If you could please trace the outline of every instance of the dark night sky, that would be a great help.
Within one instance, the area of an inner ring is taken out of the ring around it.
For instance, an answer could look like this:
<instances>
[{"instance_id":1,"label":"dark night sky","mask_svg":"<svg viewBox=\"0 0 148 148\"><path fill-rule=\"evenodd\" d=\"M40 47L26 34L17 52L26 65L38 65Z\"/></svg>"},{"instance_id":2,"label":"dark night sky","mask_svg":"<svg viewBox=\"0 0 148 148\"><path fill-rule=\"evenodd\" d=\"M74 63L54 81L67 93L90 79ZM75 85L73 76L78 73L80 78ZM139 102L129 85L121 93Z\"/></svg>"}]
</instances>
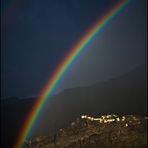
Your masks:
<instances>
[{"instance_id":1,"label":"dark night sky","mask_svg":"<svg viewBox=\"0 0 148 148\"><path fill-rule=\"evenodd\" d=\"M101 16L119 0L38 0L21 0L11 1L2 0L2 11L1 44L1 92L2 97L14 96L23 97L37 95L66 53L68 53L74 44L87 29ZM60 91L66 88L89 85L99 81L103 81L120 75L139 65L146 63L146 52L147 48L146 41L146 0L132 0L125 11L110 24L105 31L98 36L86 54L84 54L77 64L70 70L66 77L64 82L60 85L58 91Z\"/></svg>"}]
</instances>

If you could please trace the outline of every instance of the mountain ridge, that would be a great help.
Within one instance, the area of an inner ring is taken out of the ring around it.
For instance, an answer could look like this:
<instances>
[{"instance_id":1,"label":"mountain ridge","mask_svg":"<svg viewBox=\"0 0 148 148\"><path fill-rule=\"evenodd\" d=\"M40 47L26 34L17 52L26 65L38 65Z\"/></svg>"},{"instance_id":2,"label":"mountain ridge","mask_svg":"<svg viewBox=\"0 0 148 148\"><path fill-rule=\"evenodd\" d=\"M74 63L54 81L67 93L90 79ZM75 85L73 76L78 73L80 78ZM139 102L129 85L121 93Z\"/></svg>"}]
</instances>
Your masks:
<instances>
[{"instance_id":1,"label":"mountain ridge","mask_svg":"<svg viewBox=\"0 0 148 148\"><path fill-rule=\"evenodd\" d=\"M44 110L42 118L38 124L38 128L33 131L33 136L45 135L49 132L54 132L61 127L66 127L68 123L69 123L76 118L82 114L89 114L93 116L100 114L109 114L113 113L118 114L138 114L143 115L147 114L147 90L146 92L147 84L146 85L147 77L147 65L143 65L138 67L130 72L117 78L112 79L105 82L97 83L93 85L87 87L83 87L68 89L54 96L53 97L48 104L47 108ZM4 148L6 144L10 148L18 135L18 134L21 129L23 124L31 110L37 98L38 97L31 99L14 99L15 101L3 100L1 104L1 120L2 138L1 140Z\"/></svg>"},{"instance_id":2,"label":"mountain ridge","mask_svg":"<svg viewBox=\"0 0 148 148\"><path fill-rule=\"evenodd\" d=\"M49 105L46 109L45 113L40 123L39 132L40 133L44 128L44 123L45 123L54 127L58 126L62 126L63 124L60 125L60 122L63 121L65 125L68 121L69 122L78 116L82 114L90 114L95 115L96 113L99 114L115 113L120 114L146 114L147 110L146 102L147 102L146 98L147 94L146 89L147 85L146 84L146 65L143 65L122 76L118 78L107 81L103 83L99 83L92 85L88 87L84 87L74 88L66 90L61 93L54 96L50 101Z\"/></svg>"}]
</instances>

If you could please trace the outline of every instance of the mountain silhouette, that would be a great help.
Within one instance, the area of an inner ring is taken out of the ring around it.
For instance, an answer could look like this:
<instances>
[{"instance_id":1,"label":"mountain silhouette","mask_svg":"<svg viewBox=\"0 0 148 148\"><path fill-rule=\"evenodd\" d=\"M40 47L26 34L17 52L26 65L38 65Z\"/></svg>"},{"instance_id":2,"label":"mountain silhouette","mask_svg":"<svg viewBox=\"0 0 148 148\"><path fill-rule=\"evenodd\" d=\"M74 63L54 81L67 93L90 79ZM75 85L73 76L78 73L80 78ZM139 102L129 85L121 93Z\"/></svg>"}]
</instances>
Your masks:
<instances>
[{"instance_id":1,"label":"mountain silhouette","mask_svg":"<svg viewBox=\"0 0 148 148\"><path fill-rule=\"evenodd\" d=\"M57 95L53 97L48 106L45 110L42 119L41 119L38 127L34 130L35 135L43 134L53 130L57 129L57 127L62 127L73 120L77 117L83 114L95 115L104 114L125 114L123 115L130 114L134 114L145 115L147 111L147 105L146 107L147 99L146 94L147 96L146 82L147 76L146 65L142 65L129 72L117 78L112 79L105 82L99 82L93 85L86 87L82 87L69 89L65 90Z\"/></svg>"},{"instance_id":2,"label":"mountain silhouette","mask_svg":"<svg viewBox=\"0 0 148 148\"><path fill-rule=\"evenodd\" d=\"M72 121L79 116L83 114L93 115L92 116L104 114L122 114L120 115L133 114L146 115L147 109L147 83L146 85L147 77L147 65L142 65L129 72L117 78L112 79L104 82L99 82L95 84L90 86L67 89L56 95L51 99L43 113L42 117L37 126L33 132L33 136L45 135L49 133L55 132L60 128L64 128ZM23 124L27 117L37 97L35 98L25 99L21 99L13 98L14 102L9 98L1 101L2 106L1 110L2 114L1 121L1 131L2 129L1 136L2 136L1 143L1 147L11 147L14 143L18 134L21 129Z\"/></svg>"}]
</instances>

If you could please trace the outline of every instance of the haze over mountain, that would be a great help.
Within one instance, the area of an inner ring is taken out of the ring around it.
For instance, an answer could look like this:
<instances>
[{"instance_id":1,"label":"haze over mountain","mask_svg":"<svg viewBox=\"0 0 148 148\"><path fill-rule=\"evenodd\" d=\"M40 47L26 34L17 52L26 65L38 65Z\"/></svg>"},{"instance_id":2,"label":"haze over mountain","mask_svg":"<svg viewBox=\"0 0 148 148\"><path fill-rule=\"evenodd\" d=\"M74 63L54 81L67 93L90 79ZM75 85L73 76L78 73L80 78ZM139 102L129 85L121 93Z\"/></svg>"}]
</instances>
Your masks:
<instances>
[{"instance_id":1,"label":"haze over mountain","mask_svg":"<svg viewBox=\"0 0 148 148\"><path fill-rule=\"evenodd\" d=\"M147 65L141 65L128 73L117 78L115 78L105 82L99 82L93 85L87 87L83 87L67 89L60 93L54 96L50 101L47 108L44 111L44 113L38 125L33 132L33 136L44 135L48 134L50 132L54 132L58 129L64 127L73 120L83 114L94 115L92 116L103 114L133 114L146 115L147 107L146 105L147 101L147 93L146 89L147 87L146 83L147 77ZM13 101L10 99L2 101L2 116L1 120L2 126L2 139L3 145L8 145L8 143L12 145L16 138L21 128L22 124L28 115L31 109L36 98L24 99L20 99L14 98Z\"/></svg>"},{"instance_id":2,"label":"haze over mountain","mask_svg":"<svg viewBox=\"0 0 148 148\"><path fill-rule=\"evenodd\" d=\"M43 117L38 125L40 126L35 129L35 135L44 133L57 127L61 126L61 127L75 118L83 114L89 114L93 115L114 113L117 114L142 114L142 115L146 114L146 101L147 103L146 96L147 95L146 88L146 65L143 65L133 70L126 74L117 78L115 78L105 82L99 82L93 85L86 87L73 88L65 90L57 95L53 97L44 113Z\"/></svg>"}]
</instances>

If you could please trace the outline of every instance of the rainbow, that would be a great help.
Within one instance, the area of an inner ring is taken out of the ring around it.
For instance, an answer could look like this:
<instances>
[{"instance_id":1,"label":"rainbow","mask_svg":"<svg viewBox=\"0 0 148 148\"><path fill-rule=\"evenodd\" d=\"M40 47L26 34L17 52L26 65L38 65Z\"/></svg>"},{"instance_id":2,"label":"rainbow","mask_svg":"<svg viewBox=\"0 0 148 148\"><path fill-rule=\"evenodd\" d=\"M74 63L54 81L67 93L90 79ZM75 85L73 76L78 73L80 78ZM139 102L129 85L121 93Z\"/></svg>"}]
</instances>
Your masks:
<instances>
[{"instance_id":1,"label":"rainbow","mask_svg":"<svg viewBox=\"0 0 148 148\"><path fill-rule=\"evenodd\" d=\"M63 59L62 63L58 66L57 70L53 73L52 77L50 78L45 86L42 91L42 95L36 102L31 112L23 126L22 131L21 131L19 136L15 147L18 148L22 147L23 144L26 139L30 136L33 129L33 128L37 122L43 111L43 110L47 104L48 101L51 97L57 86L62 79L67 70L71 67L74 61L79 57L80 53L86 49L90 43L95 38L96 34L100 33L109 22L125 8L129 1L127 0L120 0L116 5L92 26L88 32L86 32L85 36L74 46L69 54Z\"/></svg>"}]
</instances>

